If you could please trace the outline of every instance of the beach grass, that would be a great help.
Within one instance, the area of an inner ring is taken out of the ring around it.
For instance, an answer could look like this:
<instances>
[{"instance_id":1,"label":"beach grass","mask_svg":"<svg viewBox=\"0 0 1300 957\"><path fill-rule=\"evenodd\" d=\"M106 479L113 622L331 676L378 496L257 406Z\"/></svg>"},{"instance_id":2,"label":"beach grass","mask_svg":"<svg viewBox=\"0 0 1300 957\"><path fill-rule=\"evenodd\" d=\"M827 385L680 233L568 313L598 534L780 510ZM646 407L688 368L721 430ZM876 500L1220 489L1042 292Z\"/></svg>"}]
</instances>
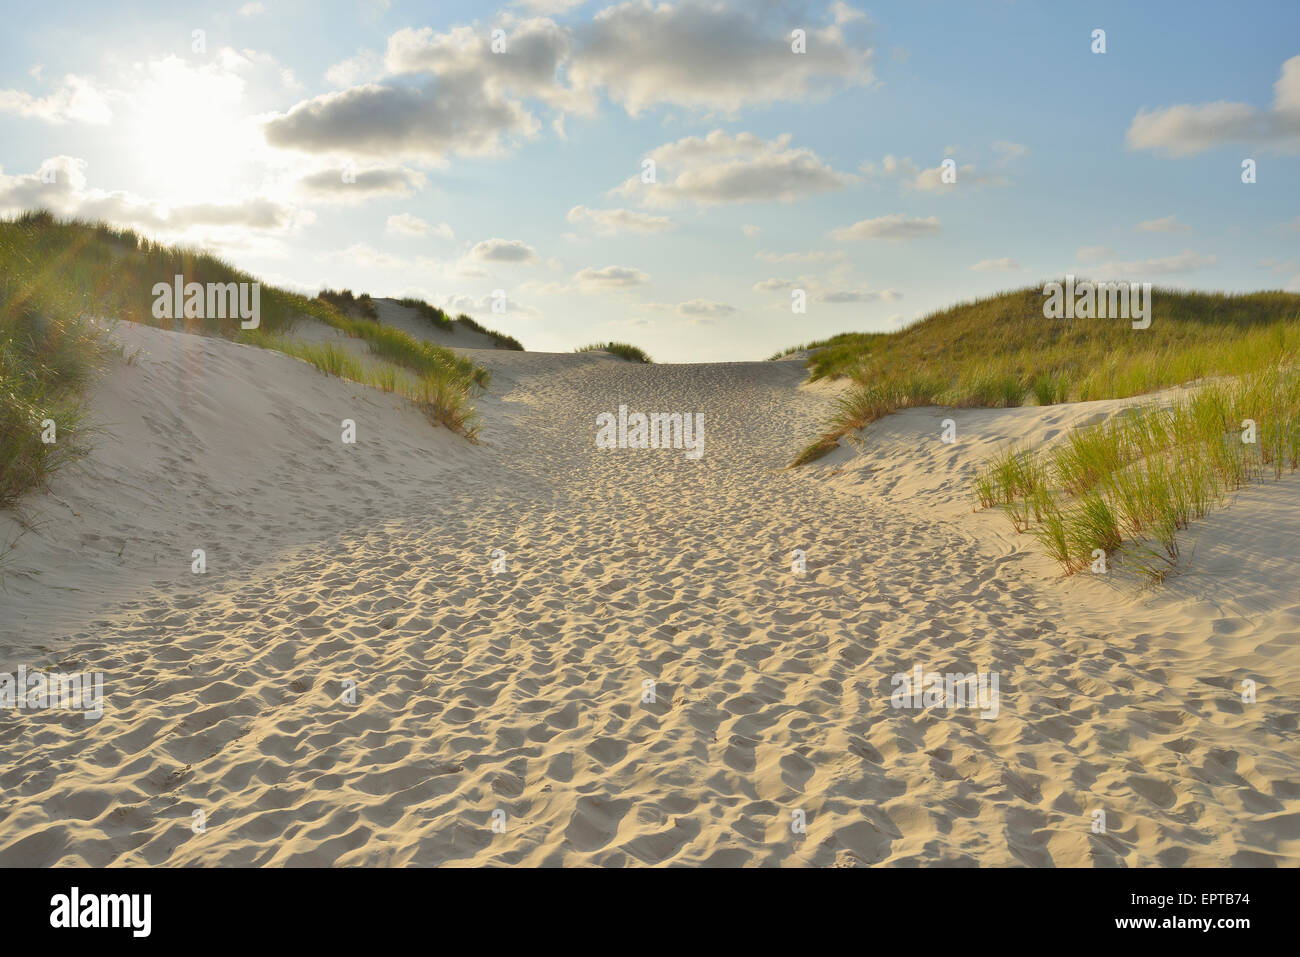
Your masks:
<instances>
[{"instance_id":1,"label":"beach grass","mask_svg":"<svg viewBox=\"0 0 1300 957\"><path fill-rule=\"evenodd\" d=\"M579 353L603 351L611 354L626 361L649 364L653 363L651 357L641 348L632 344L614 341L600 343L594 343L575 348L574 352Z\"/></svg>"},{"instance_id":2,"label":"beach grass","mask_svg":"<svg viewBox=\"0 0 1300 957\"><path fill-rule=\"evenodd\" d=\"M907 328L891 333L846 333L800 347L813 350L807 361L810 380L847 378L852 384L837 406L823 433L807 446L793 464L808 462L835 448L840 437L900 409L929 404L957 407L1010 407L1032 402L1040 405L1135 396L1208 377L1245 374L1300 351L1300 294L1272 291L1243 294L1211 293L1159 288L1152 289L1150 328L1134 329L1127 319L1045 319L1041 285L962 303L934 313Z\"/></svg>"},{"instance_id":3,"label":"beach grass","mask_svg":"<svg viewBox=\"0 0 1300 957\"><path fill-rule=\"evenodd\" d=\"M1240 376L1217 379L1197 386L1187 397L1135 406L1101 421L1072 430L1048 450L1014 447L1001 450L977 472L972 490L978 508L1002 508L1017 531L1031 533L1068 576L1120 552L1147 577L1158 582L1176 569L1182 552L1178 534L1229 500L1233 492L1267 477L1278 479L1300 466L1300 367L1279 362Z\"/></svg>"},{"instance_id":4,"label":"beach grass","mask_svg":"<svg viewBox=\"0 0 1300 957\"><path fill-rule=\"evenodd\" d=\"M429 322L438 330L453 333L461 326L492 339L494 347L516 351L524 351L524 347L520 341L514 337L487 329L468 315L462 313L453 320L444 310L425 301L414 297L406 297L398 300L400 305L414 310L422 318Z\"/></svg>"},{"instance_id":5,"label":"beach grass","mask_svg":"<svg viewBox=\"0 0 1300 957\"><path fill-rule=\"evenodd\" d=\"M185 283L255 283L257 278L204 251L164 245L108 223L58 219L42 209L0 221L0 506L10 505L25 492L44 484L58 467L85 450L80 440L86 435L83 389L114 355L100 320L115 319L279 349L309 361L325 372L405 395L433 420L473 439L477 432L470 400L475 389L487 387L488 371L463 356L377 322L377 309L369 296L328 290L313 298L259 283L259 326L244 330L239 316L156 318L154 286L183 275ZM364 339L373 354L400 367L410 375L371 370L340 345L306 346L287 338L296 322L311 316L351 338ZM43 441L49 420L54 422L54 442Z\"/></svg>"}]
</instances>

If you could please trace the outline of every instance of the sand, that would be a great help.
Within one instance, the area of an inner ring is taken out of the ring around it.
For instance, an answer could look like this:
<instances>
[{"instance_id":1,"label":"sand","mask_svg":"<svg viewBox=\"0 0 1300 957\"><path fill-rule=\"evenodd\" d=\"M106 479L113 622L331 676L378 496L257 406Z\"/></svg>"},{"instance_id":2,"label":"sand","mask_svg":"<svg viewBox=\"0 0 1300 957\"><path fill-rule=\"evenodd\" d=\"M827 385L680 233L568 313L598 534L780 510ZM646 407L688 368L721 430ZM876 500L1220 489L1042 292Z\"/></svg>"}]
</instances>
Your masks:
<instances>
[{"instance_id":1,"label":"sand","mask_svg":"<svg viewBox=\"0 0 1300 957\"><path fill-rule=\"evenodd\" d=\"M1001 516L973 513L968 491L973 465L1009 438L1046 440L1123 402L1004 410L910 410L877 423L826 459L798 471L782 468L825 421L837 389L806 385L801 361L643 366L597 354L471 353L494 373L479 447L432 426L396 398L334 379L280 354L136 326L117 330L139 362L118 367L95 389L94 409L106 428L89 457L24 506L29 527L9 552L0 602L0 669L50 664L105 674L106 713L95 722L71 712L0 711L0 864L53 865L1174 865L1294 865L1300 855L1299 602L1294 584L1300 481L1254 486L1197 528L1187 570L1155 591L1095 575L1067 579ZM619 408L705 415L705 454L696 462L677 450L596 449L596 415ZM892 675L924 670L998 673L998 716L967 709L892 707ZM938 441L941 419L956 419L958 444ZM191 574L191 549L207 549L208 573ZM340 443L342 418L357 420L357 444ZM1241 702L1241 679L1257 681L1257 702ZM806 574L791 573L793 549L806 551ZM2 543L23 530L3 518Z\"/></svg>"}]
</instances>

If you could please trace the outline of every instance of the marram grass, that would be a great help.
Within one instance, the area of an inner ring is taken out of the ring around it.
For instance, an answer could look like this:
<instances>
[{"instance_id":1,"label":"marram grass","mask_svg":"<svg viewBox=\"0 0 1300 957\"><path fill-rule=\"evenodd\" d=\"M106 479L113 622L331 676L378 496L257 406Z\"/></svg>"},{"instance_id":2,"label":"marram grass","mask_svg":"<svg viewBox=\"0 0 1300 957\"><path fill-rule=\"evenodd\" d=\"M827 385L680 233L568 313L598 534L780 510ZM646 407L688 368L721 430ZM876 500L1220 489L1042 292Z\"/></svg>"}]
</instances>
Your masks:
<instances>
[{"instance_id":1,"label":"marram grass","mask_svg":"<svg viewBox=\"0 0 1300 957\"><path fill-rule=\"evenodd\" d=\"M854 384L836 408L824 432L804 449L794 464L802 464L834 449L839 438L901 408L930 404L957 407L1008 407L1032 402L1040 405L1135 396L1208 377L1245 374L1300 352L1300 294L1276 291L1241 294L1206 293L1160 288L1152 290L1150 328L1135 330L1123 319L1044 319L1041 285L956 305L932 314L913 325L893 333L846 333L802 347L813 351L807 362L811 379L847 377Z\"/></svg>"},{"instance_id":2,"label":"marram grass","mask_svg":"<svg viewBox=\"0 0 1300 957\"><path fill-rule=\"evenodd\" d=\"M1300 367L1274 364L1243 376L1209 382L1167 405L1149 403L1125 410L1102 422L1075 429L1049 450L1010 447L993 456L975 476L972 489L978 508L1001 507L1017 530L1030 533L1069 575L1120 552L1147 577L1158 581L1177 569L1181 553L1179 533L1227 501L1234 491L1268 477L1276 479L1300 466Z\"/></svg>"},{"instance_id":3,"label":"marram grass","mask_svg":"<svg viewBox=\"0 0 1300 957\"><path fill-rule=\"evenodd\" d=\"M158 243L104 223L59 220L44 210L0 221L0 507L12 505L23 493L43 485L58 467L84 451L82 389L113 355L95 318L114 318L286 350L284 336L304 316L313 317L350 337L366 340L372 353L400 366L404 374L370 372L341 346L323 346L299 355L323 370L405 395L435 421L472 438L476 432L470 398L474 388L487 385L487 371L453 351L424 342L374 321L375 307L369 296L325 291L322 298L310 298L261 283L259 328L244 331L238 318L155 319L153 286L181 274L187 283L256 283L256 278L207 253ZM48 421L54 421L54 442L41 441Z\"/></svg>"},{"instance_id":4,"label":"marram grass","mask_svg":"<svg viewBox=\"0 0 1300 957\"><path fill-rule=\"evenodd\" d=\"M649 355L641 348L632 344L614 341L600 343L594 343L576 348L573 352L580 353L602 351L612 354L626 361L650 364L654 363Z\"/></svg>"}]
</instances>

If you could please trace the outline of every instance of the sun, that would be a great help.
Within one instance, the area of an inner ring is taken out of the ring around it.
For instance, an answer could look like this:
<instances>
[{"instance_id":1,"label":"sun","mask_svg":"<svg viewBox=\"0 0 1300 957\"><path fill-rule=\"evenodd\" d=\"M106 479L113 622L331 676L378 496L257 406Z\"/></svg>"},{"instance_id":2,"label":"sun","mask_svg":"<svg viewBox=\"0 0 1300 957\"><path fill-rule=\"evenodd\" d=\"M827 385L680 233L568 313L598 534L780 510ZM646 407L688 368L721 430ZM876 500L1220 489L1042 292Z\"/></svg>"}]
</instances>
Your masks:
<instances>
[{"instance_id":1,"label":"sun","mask_svg":"<svg viewBox=\"0 0 1300 957\"><path fill-rule=\"evenodd\" d=\"M149 188L150 197L170 205L215 202L232 199L264 143L255 120L244 109L245 80L221 62L195 66L175 56L136 66L136 83L124 106L128 117L125 127L134 146L134 164Z\"/></svg>"}]
</instances>

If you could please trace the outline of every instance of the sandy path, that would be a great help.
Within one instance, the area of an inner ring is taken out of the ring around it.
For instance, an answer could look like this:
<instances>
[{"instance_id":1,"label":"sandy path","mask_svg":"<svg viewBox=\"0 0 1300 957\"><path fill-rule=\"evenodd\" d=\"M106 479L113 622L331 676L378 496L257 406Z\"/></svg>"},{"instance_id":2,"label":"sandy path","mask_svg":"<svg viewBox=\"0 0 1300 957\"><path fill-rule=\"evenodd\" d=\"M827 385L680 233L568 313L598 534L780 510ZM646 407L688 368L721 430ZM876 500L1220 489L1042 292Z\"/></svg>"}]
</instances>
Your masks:
<instances>
[{"instance_id":1,"label":"sandy path","mask_svg":"<svg viewBox=\"0 0 1300 957\"><path fill-rule=\"evenodd\" d=\"M1294 698L1260 714L1233 705L1231 665L1198 680L1150 650L1152 635L1119 634L1109 613L1087 614L1023 569L1022 550L986 525L900 499L849 494L812 472L780 470L824 418L829 394L802 387L799 362L644 367L597 357L490 353L499 400L485 402L490 448L447 486L395 495L379 521L279 555L241 583L166 588L120 607L107 634L85 635L67 650L65 665L109 674L108 712L96 723L66 713L0 717L0 864L622 864L1293 864L1300 849ZM698 463L673 450L596 450L595 416L624 402L631 410L704 413L706 450ZM893 709L890 676L919 664L928 669L999 672L1002 698L995 720L967 711ZM792 549L807 550L807 575L791 574ZM1092 833L1090 812L1105 809L1108 834ZM490 552L504 549L507 571L492 573ZM206 833L191 832L194 809L206 811ZM347 680L357 682L357 704L340 701ZM789 826L801 810L807 833Z\"/></svg>"}]
</instances>

